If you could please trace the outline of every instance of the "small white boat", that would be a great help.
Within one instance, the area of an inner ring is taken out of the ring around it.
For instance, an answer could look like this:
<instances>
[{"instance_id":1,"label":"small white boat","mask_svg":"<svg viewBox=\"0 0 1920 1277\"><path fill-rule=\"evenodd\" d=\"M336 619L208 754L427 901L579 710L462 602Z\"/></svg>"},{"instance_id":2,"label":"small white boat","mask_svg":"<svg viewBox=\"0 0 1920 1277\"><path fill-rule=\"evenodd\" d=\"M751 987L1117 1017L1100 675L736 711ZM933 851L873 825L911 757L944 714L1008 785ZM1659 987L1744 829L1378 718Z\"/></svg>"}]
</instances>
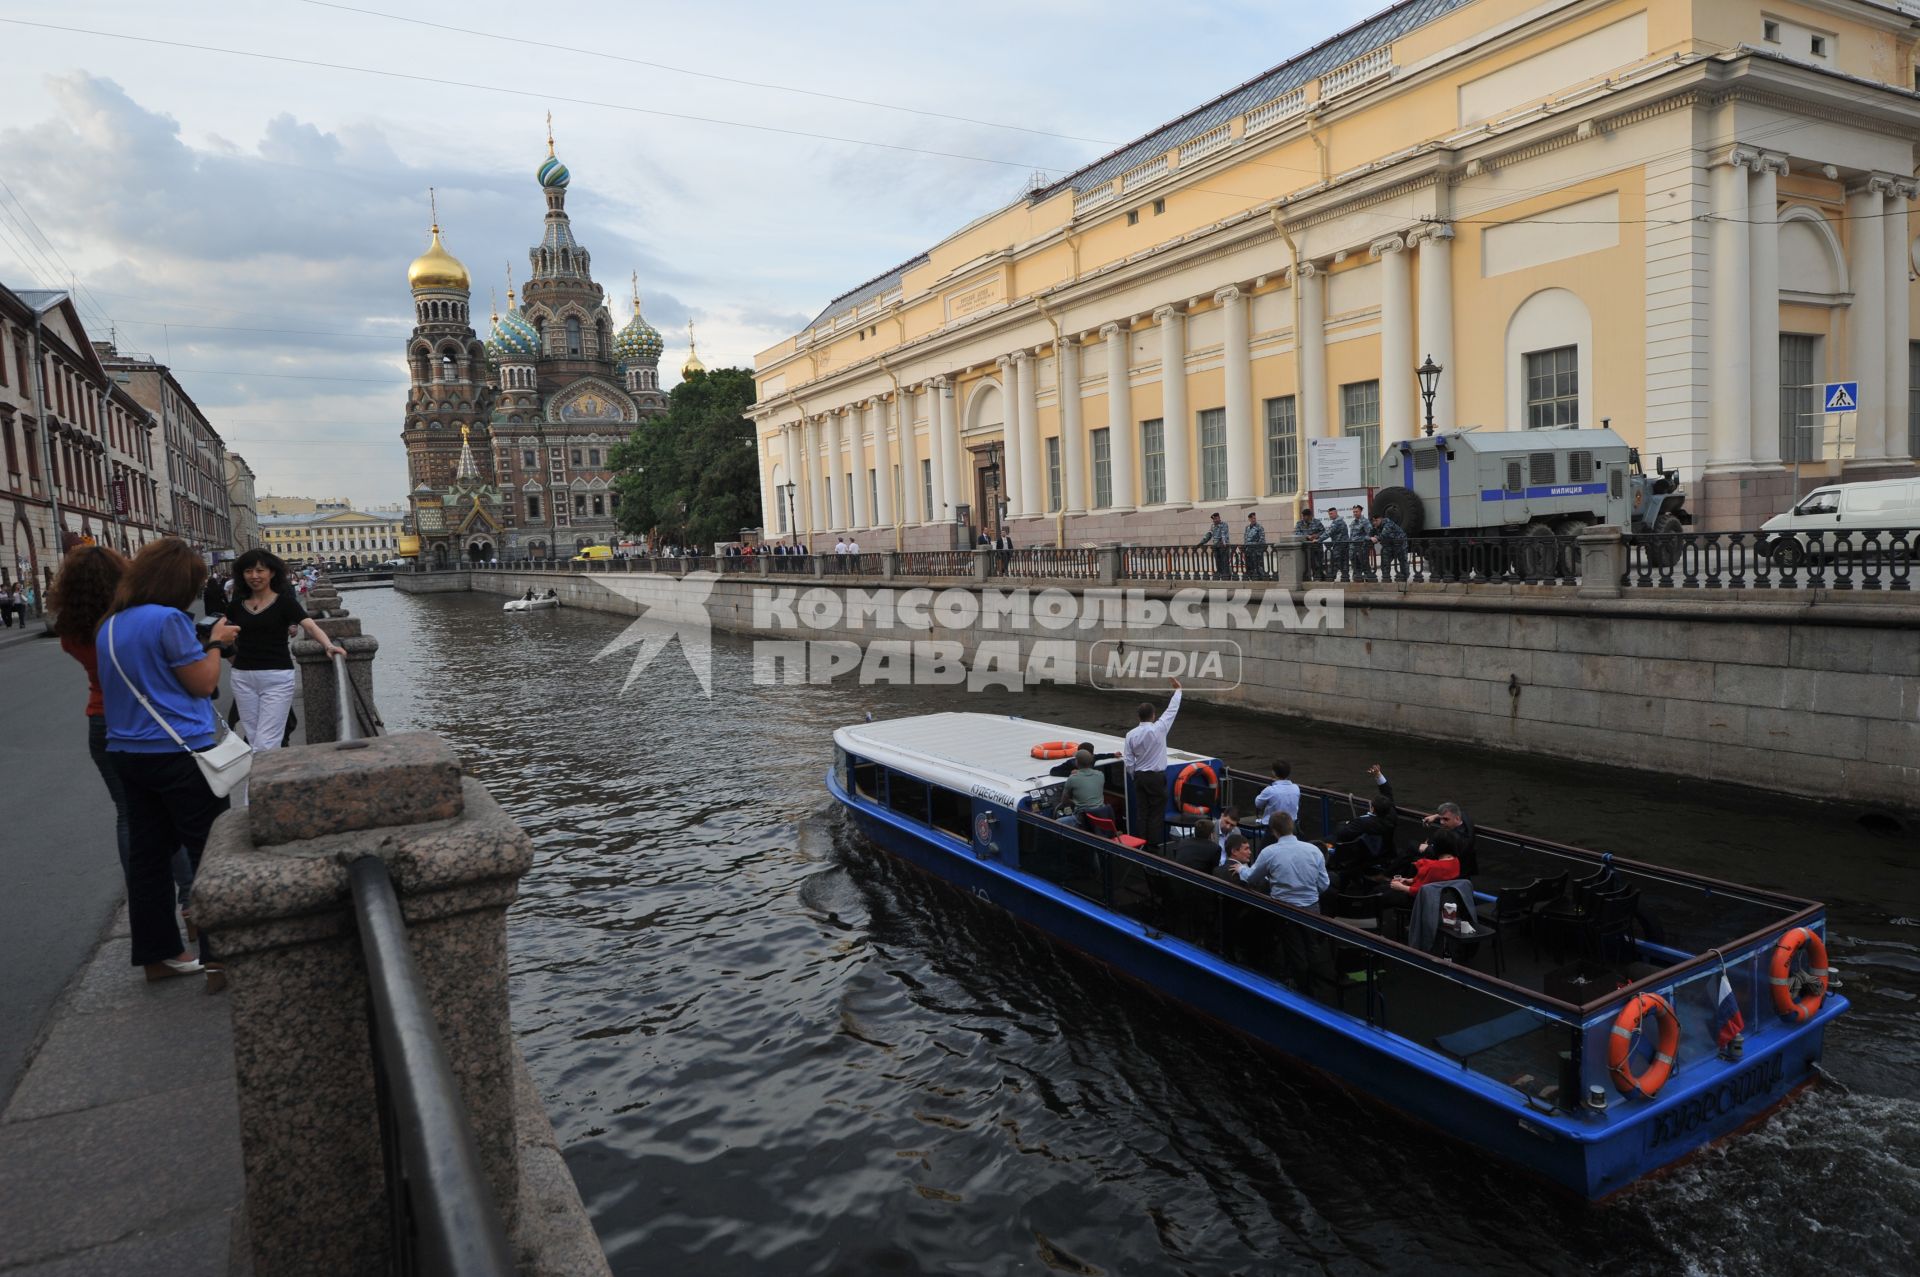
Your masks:
<instances>
[{"instance_id":1,"label":"small white boat","mask_svg":"<svg viewBox=\"0 0 1920 1277\"><path fill-rule=\"evenodd\" d=\"M503 606L503 610L509 612L519 612L555 608L561 604L556 596L544 596L530 600L518 598L507 601Z\"/></svg>"}]
</instances>

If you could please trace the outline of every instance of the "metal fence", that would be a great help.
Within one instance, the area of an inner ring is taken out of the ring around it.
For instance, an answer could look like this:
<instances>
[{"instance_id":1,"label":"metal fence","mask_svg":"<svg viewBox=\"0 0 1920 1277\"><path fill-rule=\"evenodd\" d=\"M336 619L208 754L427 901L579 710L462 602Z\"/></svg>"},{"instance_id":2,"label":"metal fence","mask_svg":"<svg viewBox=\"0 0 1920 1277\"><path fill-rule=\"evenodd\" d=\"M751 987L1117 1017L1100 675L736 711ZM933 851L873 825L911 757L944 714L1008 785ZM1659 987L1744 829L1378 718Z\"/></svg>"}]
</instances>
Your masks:
<instances>
[{"instance_id":1,"label":"metal fence","mask_svg":"<svg viewBox=\"0 0 1920 1277\"><path fill-rule=\"evenodd\" d=\"M1090 548L1029 547L1010 550L993 551L993 571L998 575L1032 579L1092 580L1098 576L1097 550Z\"/></svg>"},{"instance_id":2,"label":"metal fence","mask_svg":"<svg viewBox=\"0 0 1920 1277\"><path fill-rule=\"evenodd\" d=\"M506 1277L515 1272L501 1214L481 1166L468 1115L447 1060L409 948L405 922L384 860L367 854L348 866L353 903L368 979L372 1055L389 1213L391 1272L466 1277Z\"/></svg>"},{"instance_id":3,"label":"metal fence","mask_svg":"<svg viewBox=\"0 0 1920 1277\"><path fill-rule=\"evenodd\" d=\"M1770 589L1823 588L1837 590L1908 591L1920 549L1920 533L1911 528L1845 530L1774 534L1757 531L1632 535L1624 538L1628 564L1621 585L1638 588Z\"/></svg>"},{"instance_id":4,"label":"metal fence","mask_svg":"<svg viewBox=\"0 0 1920 1277\"><path fill-rule=\"evenodd\" d=\"M970 578L975 570L975 553L969 550L935 550L931 551L904 551L899 554L899 575L921 577Z\"/></svg>"}]
</instances>

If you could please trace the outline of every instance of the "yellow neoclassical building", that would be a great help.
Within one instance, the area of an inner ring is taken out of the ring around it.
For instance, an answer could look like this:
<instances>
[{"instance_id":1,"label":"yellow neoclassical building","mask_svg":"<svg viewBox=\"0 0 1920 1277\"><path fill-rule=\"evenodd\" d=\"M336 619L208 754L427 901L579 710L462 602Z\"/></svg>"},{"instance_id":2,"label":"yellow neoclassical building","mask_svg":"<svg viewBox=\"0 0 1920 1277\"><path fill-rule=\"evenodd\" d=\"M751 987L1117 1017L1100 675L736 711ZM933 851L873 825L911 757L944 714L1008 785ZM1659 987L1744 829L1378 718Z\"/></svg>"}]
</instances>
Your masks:
<instances>
[{"instance_id":1,"label":"yellow neoclassical building","mask_svg":"<svg viewBox=\"0 0 1920 1277\"><path fill-rule=\"evenodd\" d=\"M1423 411L1415 370L1427 355L1442 368L1433 410L1440 427L1611 426L1682 472L1702 526L1752 527L1815 477L1911 474L1920 439L1920 356L1914 343L1914 144L1920 133L1919 5L1910 0L1406 0L1072 174L968 225L919 256L835 298L806 329L756 357L758 441L767 536L865 530L867 546L942 547L1005 514L1018 543L1193 540L1213 508L1238 524L1251 508L1277 533L1290 526L1309 438L1355 434L1367 459L1418 430ZM1826 415L1820 385L1858 382L1858 413Z\"/></svg>"},{"instance_id":2,"label":"yellow neoclassical building","mask_svg":"<svg viewBox=\"0 0 1920 1277\"><path fill-rule=\"evenodd\" d=\"M343 502L318 501L311 512L262 514L258 517L264 547L295 566L313 562L341 562L353 566L372 566L403 554L403 516L396 512L368 512L355 510Z\"/></svg>"}]
</instances>

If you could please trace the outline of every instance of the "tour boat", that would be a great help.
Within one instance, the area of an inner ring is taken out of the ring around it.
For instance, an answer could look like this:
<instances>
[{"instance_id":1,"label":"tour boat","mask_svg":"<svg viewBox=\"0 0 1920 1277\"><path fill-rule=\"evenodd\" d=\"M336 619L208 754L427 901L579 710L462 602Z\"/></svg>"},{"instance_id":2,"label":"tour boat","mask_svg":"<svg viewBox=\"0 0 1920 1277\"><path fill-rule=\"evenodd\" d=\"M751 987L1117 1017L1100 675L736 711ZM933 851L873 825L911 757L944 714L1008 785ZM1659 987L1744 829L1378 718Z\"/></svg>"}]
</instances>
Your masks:
<instances>
[{"instance_id":1,"label":"tour boat","mask_svg":"<svg viewBox=\"0 0 1920 1277\"><path fill-rule=\"evenodd\" d=\"M556 597L543 596L530 600L519 598L508 600L503 606L503 611L514 612L538 610L560 607L560 600Z\"/></svg>"},{"instance_id":2,"label":"tour boat","mask_svg":"<svg viewBox=\"0 0 1920 1277\"><path fill-rule=\"evenodd\" d=\"M1121 738L1038 721L970 713L943 713L839 727L828 788L875 844L1187 1005L1475 1147L1525 1167L1594 1200L1754 1122L1814 1077L1826 1025L1848 1005L1830 986L1824 907L1812 901L1483 827L1459 930L1440 923L1420 946L1393 938L1373 895L1332 893L1315 913L1165 859L1132 838L1100 836L1054 814L1064 790L1051 761L1082 741L1117 756ZM1231 802L1247 812L1265 779L1227 769L1221 759L1169 749L1167 822L1177 827ZM1303 785L1299 837L1325 844L1349 813L1349 796ZM1135 796L1117 759L1101 761L1109 803L1123 820ZM1421 822L1403 810L1396 841L1409 848Z\"/></svg>"}]
</instances>

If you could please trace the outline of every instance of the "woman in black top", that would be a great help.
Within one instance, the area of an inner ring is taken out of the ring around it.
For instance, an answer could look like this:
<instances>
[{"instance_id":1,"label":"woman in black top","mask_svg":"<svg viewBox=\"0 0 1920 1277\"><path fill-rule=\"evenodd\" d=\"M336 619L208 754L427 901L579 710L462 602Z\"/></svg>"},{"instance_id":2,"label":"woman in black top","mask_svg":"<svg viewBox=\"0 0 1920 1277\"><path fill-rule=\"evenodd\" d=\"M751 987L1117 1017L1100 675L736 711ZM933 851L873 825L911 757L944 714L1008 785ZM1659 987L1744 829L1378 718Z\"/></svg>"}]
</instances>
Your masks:
<instances>
[{"instance_id":1,"label":"woman in black top","mask_svg":"<svg viewBox=\"0 0 1920 1277\"><path fill-rule=\"evenodd\" d=\"M233 651L232 684L241 731L257 753L280 747L294 694L294 666L289 645L289 634L297 627L331 656L345 653L305 612L289 582L286 564L271 552L256 548L241 555L234 564L235 597L226 612L226 619L240 629ZM245 783L234 792L236 805L247 805Z\"/></svg>"}]
</instances>

